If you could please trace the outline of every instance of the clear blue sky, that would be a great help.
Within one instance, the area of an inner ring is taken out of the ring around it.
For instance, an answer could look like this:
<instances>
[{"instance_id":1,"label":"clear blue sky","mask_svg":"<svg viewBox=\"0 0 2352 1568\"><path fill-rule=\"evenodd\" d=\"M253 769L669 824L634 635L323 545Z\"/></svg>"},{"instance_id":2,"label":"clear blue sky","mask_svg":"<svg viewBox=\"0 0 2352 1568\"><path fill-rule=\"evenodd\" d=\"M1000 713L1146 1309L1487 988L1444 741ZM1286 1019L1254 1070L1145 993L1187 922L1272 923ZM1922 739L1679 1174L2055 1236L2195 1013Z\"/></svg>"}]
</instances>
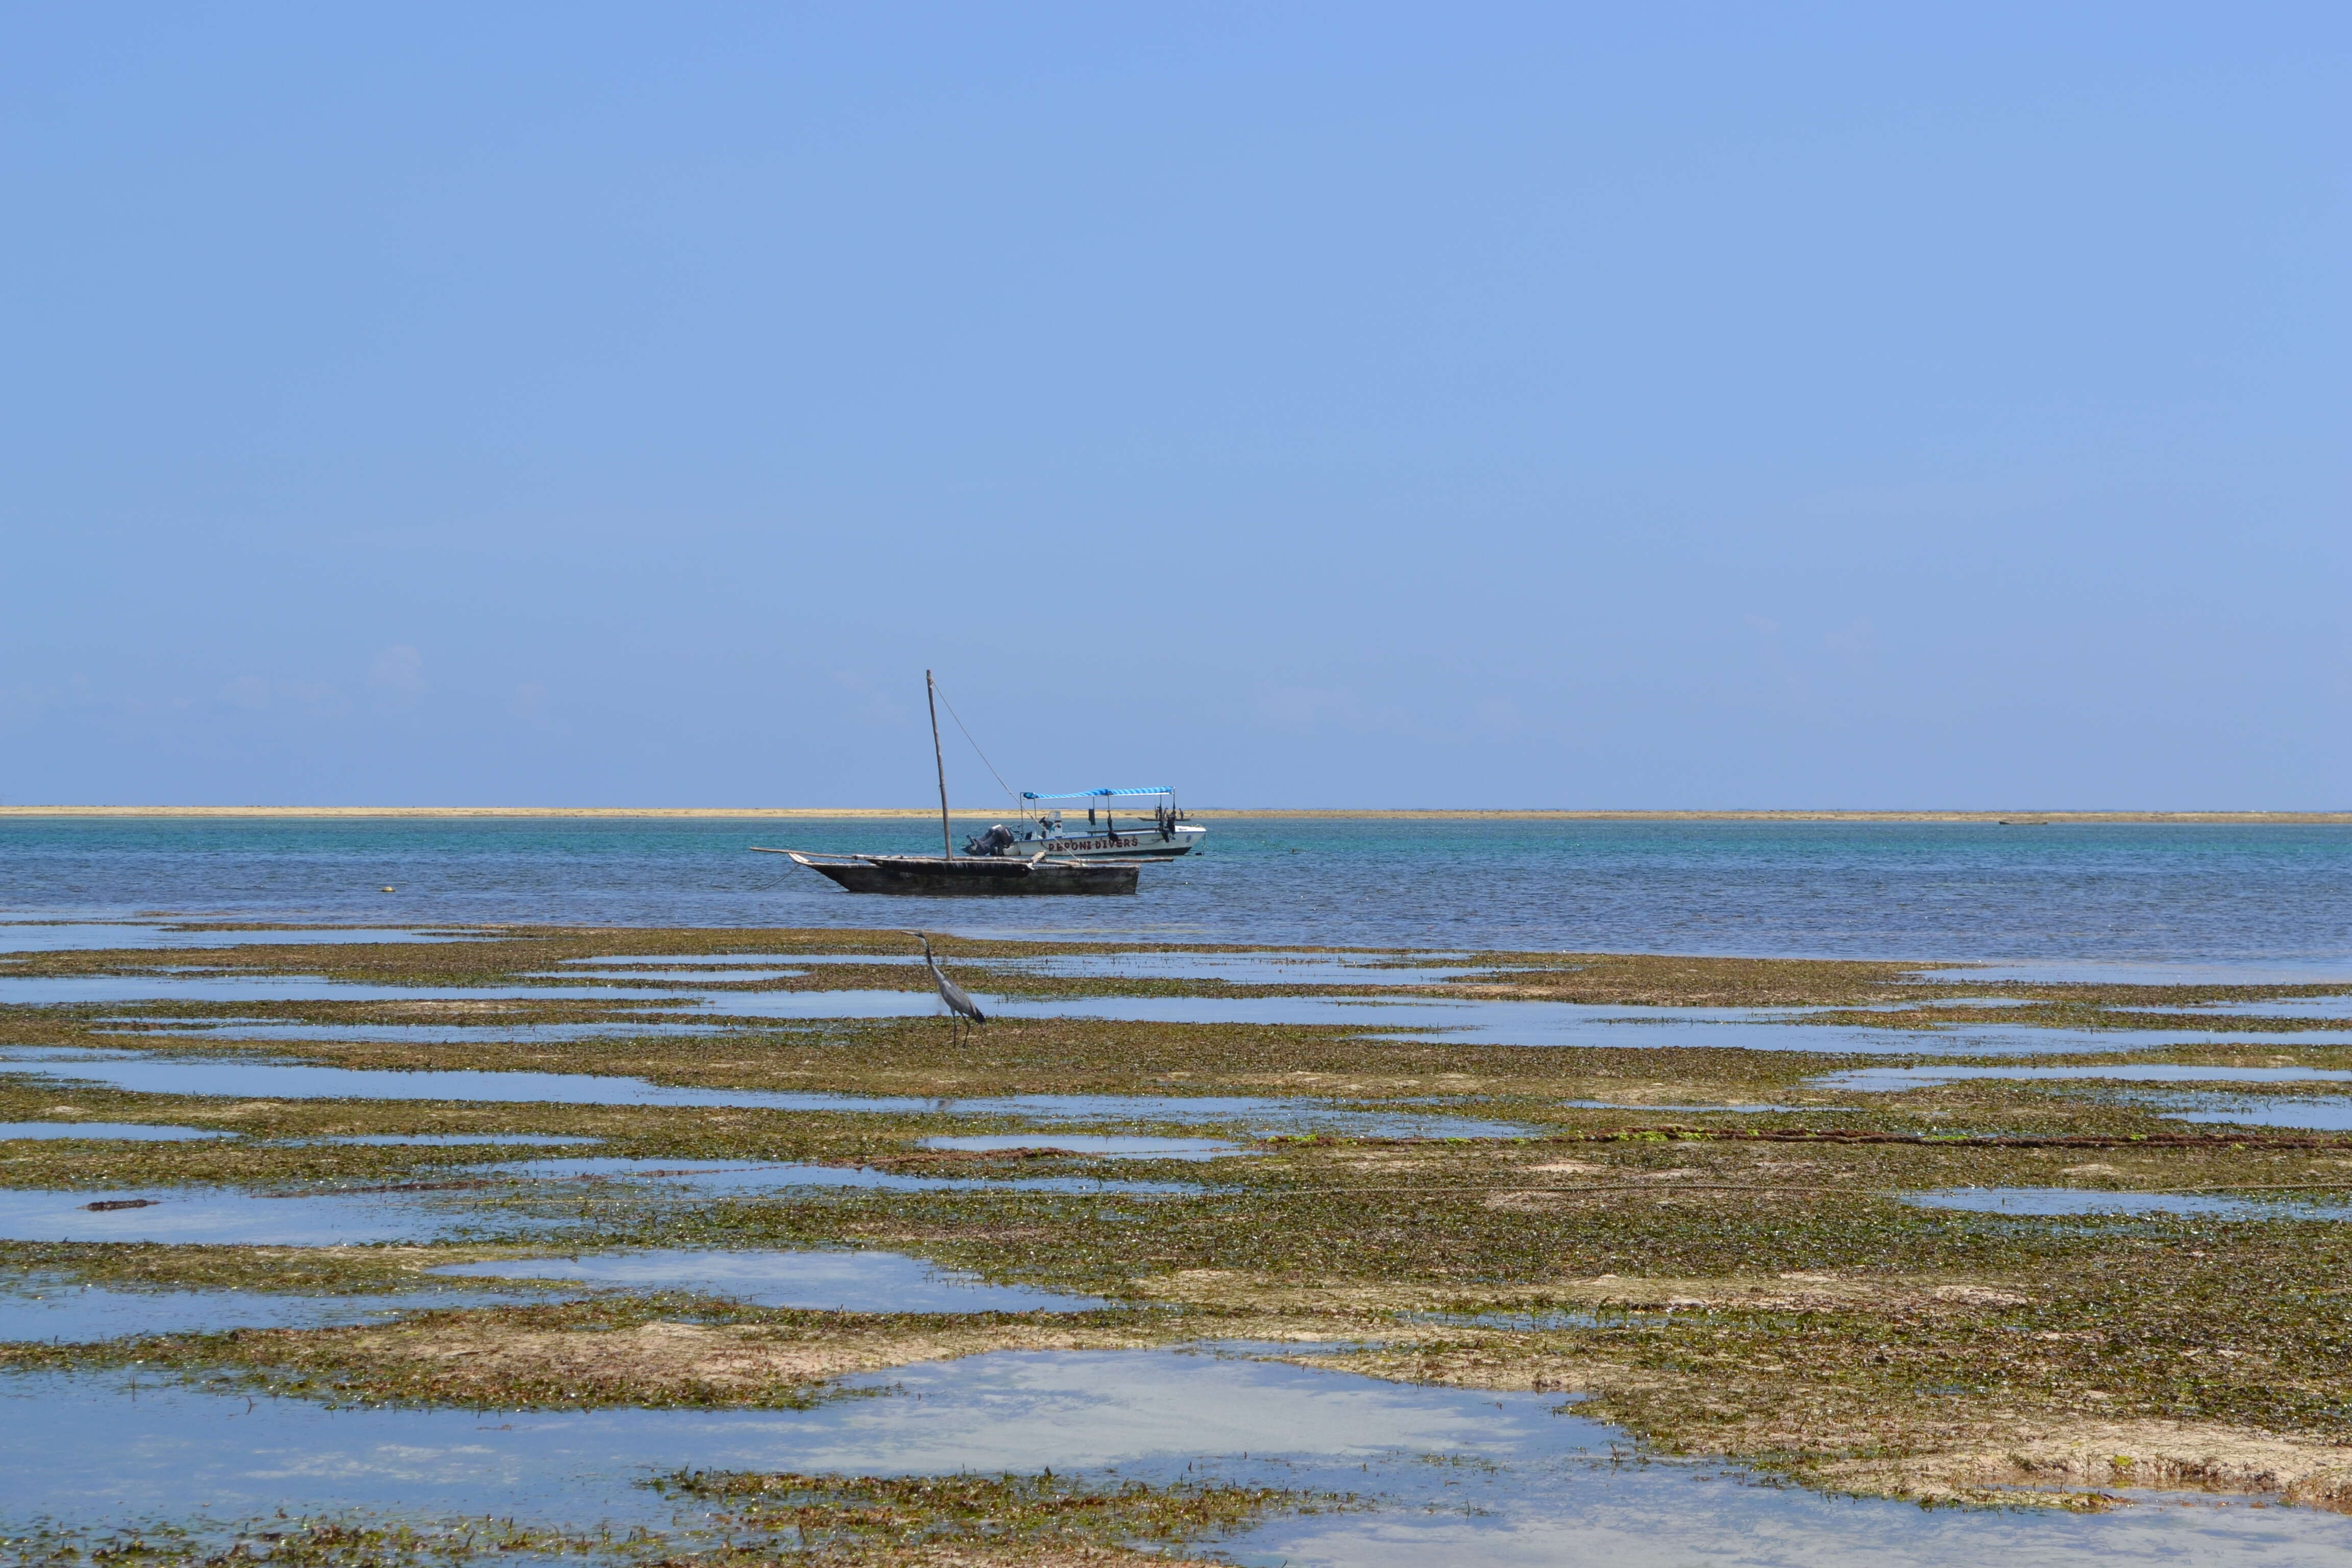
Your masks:
<instances>
[{"instance_id":1,"label":"clear blue sky","mask_svg":"<svg viewBox=\"0 0 2352 1568\"><path fill-rule=\"evenodd\" d=\"M2352 807L2352 518L2347 518L2352 12L2324 5L12 5L1 24L0 802L635 805L918 804L930 788L920 673L929 665L1016 788L1170 780L1199 805ZM960 749L954 794L985 803L995 786Z\"/></svg>"}]
</instances>

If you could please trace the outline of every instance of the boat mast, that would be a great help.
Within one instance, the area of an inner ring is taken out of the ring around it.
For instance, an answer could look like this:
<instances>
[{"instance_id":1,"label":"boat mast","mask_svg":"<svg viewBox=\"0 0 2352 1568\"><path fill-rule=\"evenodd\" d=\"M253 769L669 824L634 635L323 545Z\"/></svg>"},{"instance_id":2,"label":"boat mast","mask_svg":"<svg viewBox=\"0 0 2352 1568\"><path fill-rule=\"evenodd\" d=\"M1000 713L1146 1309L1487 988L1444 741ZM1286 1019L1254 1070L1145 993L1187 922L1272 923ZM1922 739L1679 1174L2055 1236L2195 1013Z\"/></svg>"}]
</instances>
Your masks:
<instances>
[{"instance_id":1,"label":"boat mast","mask_svg":"<svg viewBox=\"0 0 2352 1568\"><path fill-rule=\"evenodd\" d=\"M926 669L927 695L933 737L940 804L940 822L944 858L952 858L952 852L942 754L936 711L938 706L932 671Z\"/></svg>"}]
</instances>

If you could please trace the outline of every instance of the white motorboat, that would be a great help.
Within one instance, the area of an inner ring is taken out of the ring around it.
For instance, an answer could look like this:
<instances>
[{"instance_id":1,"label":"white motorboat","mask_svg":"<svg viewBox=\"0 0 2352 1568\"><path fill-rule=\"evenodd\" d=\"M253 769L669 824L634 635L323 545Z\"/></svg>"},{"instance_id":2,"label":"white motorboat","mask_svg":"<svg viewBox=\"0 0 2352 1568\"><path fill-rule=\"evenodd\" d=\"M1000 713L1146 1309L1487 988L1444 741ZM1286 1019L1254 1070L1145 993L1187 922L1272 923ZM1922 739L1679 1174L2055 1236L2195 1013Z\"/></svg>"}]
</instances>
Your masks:
<instances>
[{"instance_id":1,"label":"white motorboat","mask_svg":"<svg viewBox=\"0 0 2352 1568\"><path fill-rule=\"evenodd\" d=\"M1001 822L966 839L966 856L1026 859L1042 854L1055 859L1165 859L1185 855L1201 845L1208 830L1190 822L1174 803L1172 789L1165 785L1046 794L1023 791L1022 799L1036 814L1016 829ZM1119 824L1117 800L1150 797L1150 811L1129 809L1128 824ZM1048 802L1087 801L1084 825L1066 819L1064 809Z\"/></svg>"}]
</instances>

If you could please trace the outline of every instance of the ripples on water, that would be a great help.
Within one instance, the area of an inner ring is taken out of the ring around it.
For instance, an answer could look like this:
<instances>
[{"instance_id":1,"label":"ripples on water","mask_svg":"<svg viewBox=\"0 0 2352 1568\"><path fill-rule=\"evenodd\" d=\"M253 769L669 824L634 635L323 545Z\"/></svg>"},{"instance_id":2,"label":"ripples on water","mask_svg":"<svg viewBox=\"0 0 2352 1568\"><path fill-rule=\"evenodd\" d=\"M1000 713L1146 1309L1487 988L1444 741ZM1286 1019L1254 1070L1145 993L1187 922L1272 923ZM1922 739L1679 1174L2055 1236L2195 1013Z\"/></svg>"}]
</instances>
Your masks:
<instances>
[{"instance_id":1,"label":"ripples on water","mask_svg":"<svg viewBox=\"0 0 2352 1568\"><path fill-rule=\"evenodd\" d=\"M554 921L635 925L823 926L920 925L980 933L1454 949L1586 950L1962 959L2345 960L2352 947L2352 827L1953 825L1233 820L1214 822L1202 854L1147 871L1137 899L887 900L851 896L780 858L749 854L758 842L865 852L926 852L933 830L921 821L324 820L22 819L0 822L0 889L18 918L175 911L344 922Z\"/></svg>"}]
</instances>

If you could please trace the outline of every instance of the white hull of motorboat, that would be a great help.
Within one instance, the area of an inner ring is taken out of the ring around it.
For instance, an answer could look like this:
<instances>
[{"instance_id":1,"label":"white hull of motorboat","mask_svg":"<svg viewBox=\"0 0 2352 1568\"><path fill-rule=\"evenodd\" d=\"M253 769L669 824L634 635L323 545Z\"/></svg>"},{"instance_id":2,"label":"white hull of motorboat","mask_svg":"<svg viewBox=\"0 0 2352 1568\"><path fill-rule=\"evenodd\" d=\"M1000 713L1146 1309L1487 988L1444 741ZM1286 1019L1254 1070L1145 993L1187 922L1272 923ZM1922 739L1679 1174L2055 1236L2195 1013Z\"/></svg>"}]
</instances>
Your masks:
<instances>
[{"instance_id":1,"label":"white hull of motorboat","mask_svg":"<svg viewBox=\"0 0 2352 1568\"><path fill-rule=\"evenodd\" d=\"M1090 834L1073 833L1067 827L1060 834L1044 837L1034 826L998 853L1003 858L1025 858L1042 852L1055 859L1165 859L1185 855L1201 844L1208 830L1189 823L1176 823L1165 837L1156 826Z\"/></svg>"}]
</instances>

